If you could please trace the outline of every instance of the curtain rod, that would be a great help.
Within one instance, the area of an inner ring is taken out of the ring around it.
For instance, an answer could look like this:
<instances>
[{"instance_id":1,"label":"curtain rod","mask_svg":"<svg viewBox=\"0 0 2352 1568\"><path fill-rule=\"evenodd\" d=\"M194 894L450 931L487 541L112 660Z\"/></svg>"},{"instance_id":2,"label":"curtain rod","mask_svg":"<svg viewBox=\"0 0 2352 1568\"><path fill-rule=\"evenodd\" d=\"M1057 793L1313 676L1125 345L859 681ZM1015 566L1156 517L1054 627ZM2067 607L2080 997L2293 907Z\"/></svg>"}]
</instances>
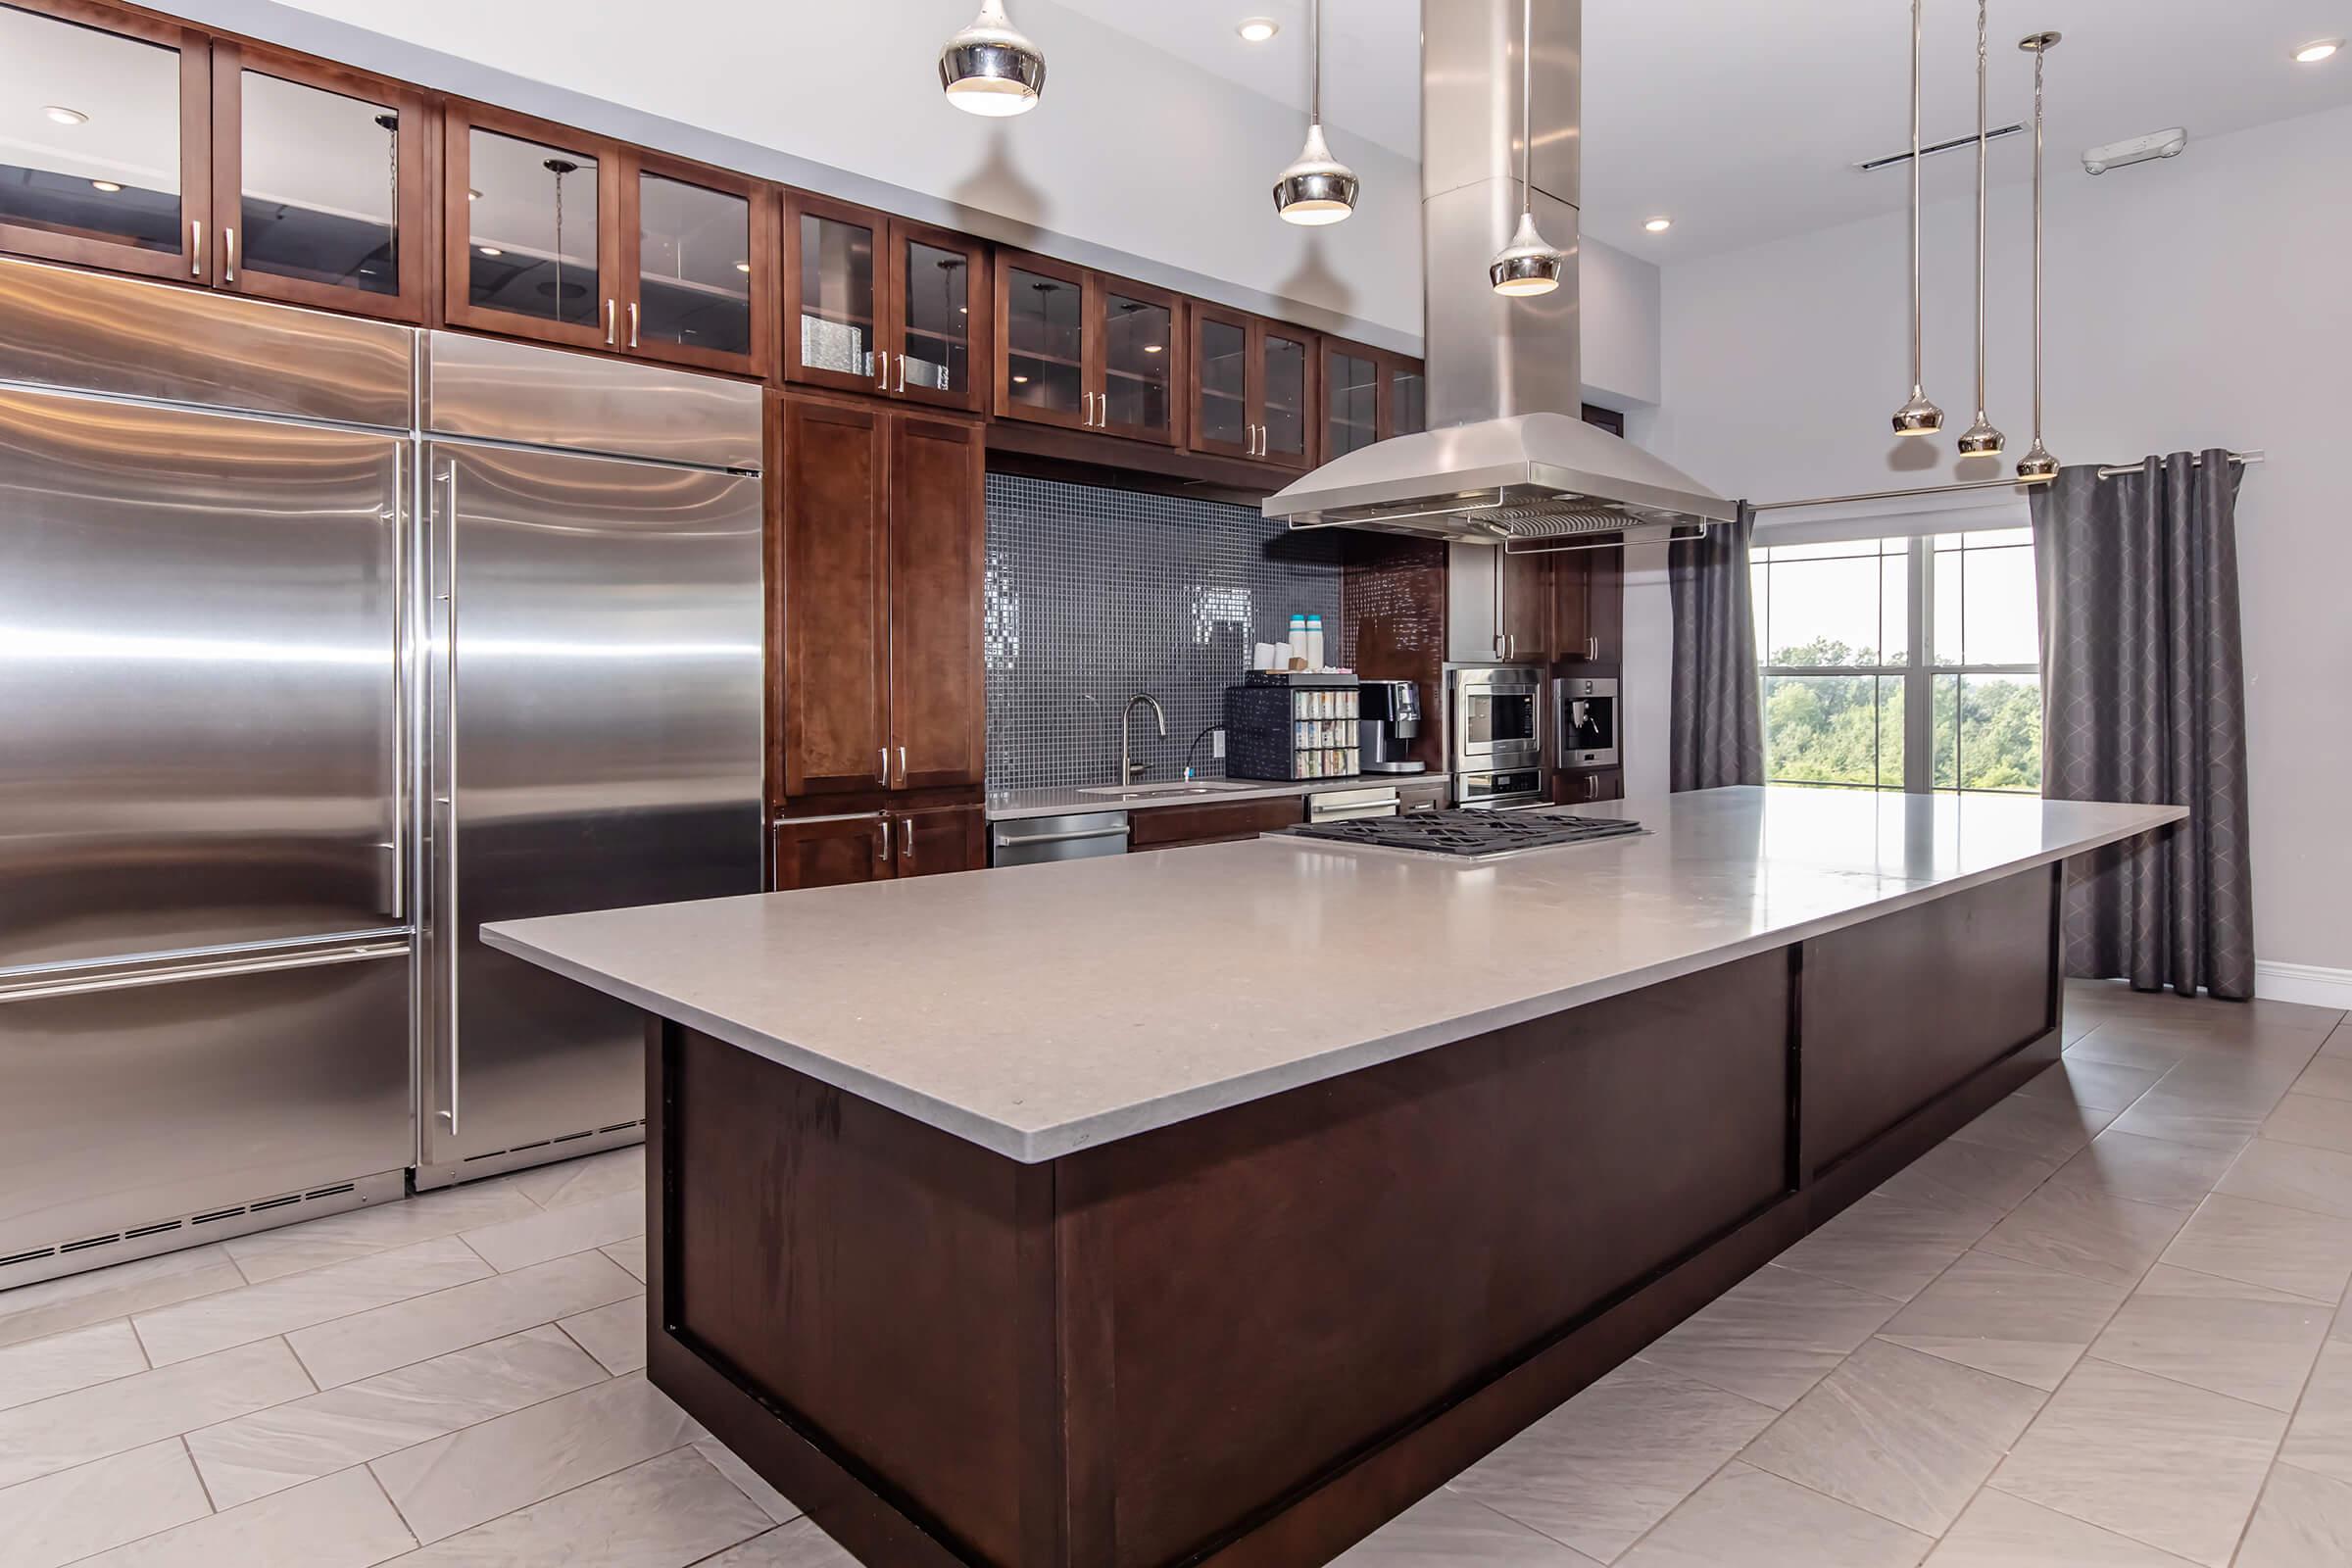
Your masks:
<instances>
[{"instance_id":1,"label":"curtain rod","mask_svg":"<svg viewBox=\"0 0 2352 1568\"><path fill-rule=\"evenodd\" d=\"M1831 496L1750 504L1750 511L1756 513L1912 498L2007 487L2028 491L2051 481L2045 478L1997 477L1979 480L1959 481L1924 487L1888 489ZM2139 465L2101 466L2097 476L2107 478L2140 471ZM2230 454L2230 461L2243 465L2266 461L2267 453L2260 451ZM2201 459L2192 459L2192 465L2201 463Z\"/></svg>"}]
</instances>

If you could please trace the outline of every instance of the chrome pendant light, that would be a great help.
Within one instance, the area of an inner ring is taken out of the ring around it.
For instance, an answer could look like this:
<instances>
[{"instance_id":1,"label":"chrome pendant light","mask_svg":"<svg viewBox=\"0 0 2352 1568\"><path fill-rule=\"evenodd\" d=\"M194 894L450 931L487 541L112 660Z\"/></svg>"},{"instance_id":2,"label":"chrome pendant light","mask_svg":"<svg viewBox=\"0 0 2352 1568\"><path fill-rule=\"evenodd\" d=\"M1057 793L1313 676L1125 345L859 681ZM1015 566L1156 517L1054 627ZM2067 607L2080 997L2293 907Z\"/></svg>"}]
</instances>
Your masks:
<instances>
[{"instance_id":1,"label":"chrome pendant light","mask_svg":"<svg viewBox=\"0 0 2352 1568\"><path fill-rule=\"evenodd\" d=\"M1523 0L1522 62L1522 169L1523 211L1509 243L1490 262L1489 276L1494 292L1508 296L1530 296L1549 293L1558 287L1567 264L1565 255L1545 241L1537 229L1532 212L1532 0Z\"/></svg>"},{"instance_id":2,"label":"chrome pendant light","mask_svg":"<svg viewBox=\"0 0 2352 1568\"><path fill-rule=\"evenodd\" d=\"M1360 187L1356 174L1333 157L1326 143L1320 118L1320 0L1310 0L1310 124L1301 154L1279 174L1271 190L1280 218L1299 225L1324 225L1338 222L1350 216Z\"/></svg>"},{"instance_id":3,"label":"chrome pendant light","mask_svg":"<svg viewBox=\"0 0 2352 1568\"><path fill-rule=\"evenodd\" d=\"M2033 288L2034 344L2033 367L2033 442L2015 469L2020 478L2036 479L2056 476L2060 464L2043 444L2042 350L2043 324L2043 66L2046 53L2060 42L2061 34L2053 30L2029 34L2018 47L2034 55L2034 121L2033 221L2034 273Z\"/></svg>"},{"instance_id":4,"label":"chrome pendant light","mask_svg":"<svg viewBox=\"0 0 2352 1568\"><path fill-rule=\"evenodd\" d=\"M939 58L939 77L950 102L958 109L985 117L998 118L1021 114L1037 106L1047 74L1044 54L1009 23L1003 0L984 0L975 22L949 39Z\"/></svg>"},{"instance_id":5,"label":"chrome pendant light","mask_svg":"<svg viewBox=\"0 0 2352 1568\"><path fill-rule=\"evenodd\" d=\"M1892 428L1897 435L1929 435L1941 431L1943 414L1924 393L1922 339L1921 228L1921 71L1923 0L1912 0L1910 177L1911 254L1911 366L1915 382L1910 397L1892 416Z\"/></svg>"},{"instance_id":6,"label":"chrome pendant light","mask_svg":"<svg viewBox=\"0 0 2352 1568\"><path fill-rule=\"evenodd\" d=\"M1986 57L1987 0L1979 0L1978 53L1977 224L1976 321L1976 412L1973 423L1957 440L1962 457L1997 457L2005 450L2005 436L1989 421L1986 413L1986 336L1985 304L1987 146L1986 133L1987 61Z\"/></svg>"}]
</instances>

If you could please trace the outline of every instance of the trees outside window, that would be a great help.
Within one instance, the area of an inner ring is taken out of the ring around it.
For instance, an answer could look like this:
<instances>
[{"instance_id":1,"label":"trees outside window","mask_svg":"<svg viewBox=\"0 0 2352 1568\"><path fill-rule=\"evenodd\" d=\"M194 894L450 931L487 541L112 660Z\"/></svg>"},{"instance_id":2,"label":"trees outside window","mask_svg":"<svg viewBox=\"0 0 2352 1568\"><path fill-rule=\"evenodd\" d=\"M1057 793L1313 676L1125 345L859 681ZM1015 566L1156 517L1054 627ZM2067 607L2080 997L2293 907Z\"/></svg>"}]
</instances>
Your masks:
<instances>
[{"instance_id":1,"label":"trees outside window","mask_svg":"<svg viewBox=\"0 0 2352 1568\"><path fill-rule=\"evenodd\" d=\"M1757 548L1752 567L1768 776L1772 782L1886 790L2039 793L2041 724L2036 608L2030 529Z\"/></svg>"}]
</instances>

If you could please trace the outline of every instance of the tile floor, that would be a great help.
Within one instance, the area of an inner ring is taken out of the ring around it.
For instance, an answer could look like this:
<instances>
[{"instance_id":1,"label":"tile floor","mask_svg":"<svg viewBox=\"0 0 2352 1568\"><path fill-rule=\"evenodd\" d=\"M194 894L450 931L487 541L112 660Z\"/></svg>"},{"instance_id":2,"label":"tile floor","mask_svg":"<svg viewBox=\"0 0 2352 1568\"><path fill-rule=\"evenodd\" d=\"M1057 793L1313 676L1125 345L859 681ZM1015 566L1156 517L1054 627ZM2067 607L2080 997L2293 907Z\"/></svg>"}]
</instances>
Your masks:
<instances>
[{"instance_id":1,"label":"tile floor","mask_svg":"<svg viewBox=\"0 0 2352 1568\"><path fill-rule=\"evenodd\" d=\"M2065 1060L1841 1216L1347 1555L1348 1568L2334 1568L2352 1558L2352 1022L2321 1008L2211 1004L2080 985L2069 992ZM0 1568L361 1568L379 1563L667 1568L850 1568L849 1558L643 1379L642 1155L629 1150L0 1295Z\"/></svg>"}]
</instances>

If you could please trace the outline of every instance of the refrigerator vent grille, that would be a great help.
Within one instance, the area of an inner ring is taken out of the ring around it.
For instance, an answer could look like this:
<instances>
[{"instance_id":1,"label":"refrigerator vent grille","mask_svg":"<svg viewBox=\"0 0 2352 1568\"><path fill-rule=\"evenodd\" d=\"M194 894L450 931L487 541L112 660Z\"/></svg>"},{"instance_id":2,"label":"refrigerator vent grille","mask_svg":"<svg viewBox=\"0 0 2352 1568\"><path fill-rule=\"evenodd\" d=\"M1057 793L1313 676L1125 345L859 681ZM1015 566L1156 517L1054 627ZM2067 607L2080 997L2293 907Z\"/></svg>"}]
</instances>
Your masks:
<instances>
[{"instance_id":1,"label":"refrigerator vent grille","mask_svg":"<svg viewBox=\"0 0 2352 1568\"><path fill-rule=\"evenodd\" d=\"M645 1122L640 1118L524 1143L503 1149L465 1156L461 1164L502 1159L512 1155L583 1139L644 1128Z\"/></svg>"},{"instance_id":2,"label":"refrigerator vent grille","mask_svg":"<svg viewBox=\"0 0 2352 1568\"><path fill-rule=\"evenodd\" d=\"M0 1270L113 1245L141 1240L189 1227L209 1224L315 1200L344 1196L355 1192L357 1183L347 1182L336 1185L271 1197L241 1205L216 1209L107 1234L93 1236L0 1257Z\"/></svg>"}]
</instances>

